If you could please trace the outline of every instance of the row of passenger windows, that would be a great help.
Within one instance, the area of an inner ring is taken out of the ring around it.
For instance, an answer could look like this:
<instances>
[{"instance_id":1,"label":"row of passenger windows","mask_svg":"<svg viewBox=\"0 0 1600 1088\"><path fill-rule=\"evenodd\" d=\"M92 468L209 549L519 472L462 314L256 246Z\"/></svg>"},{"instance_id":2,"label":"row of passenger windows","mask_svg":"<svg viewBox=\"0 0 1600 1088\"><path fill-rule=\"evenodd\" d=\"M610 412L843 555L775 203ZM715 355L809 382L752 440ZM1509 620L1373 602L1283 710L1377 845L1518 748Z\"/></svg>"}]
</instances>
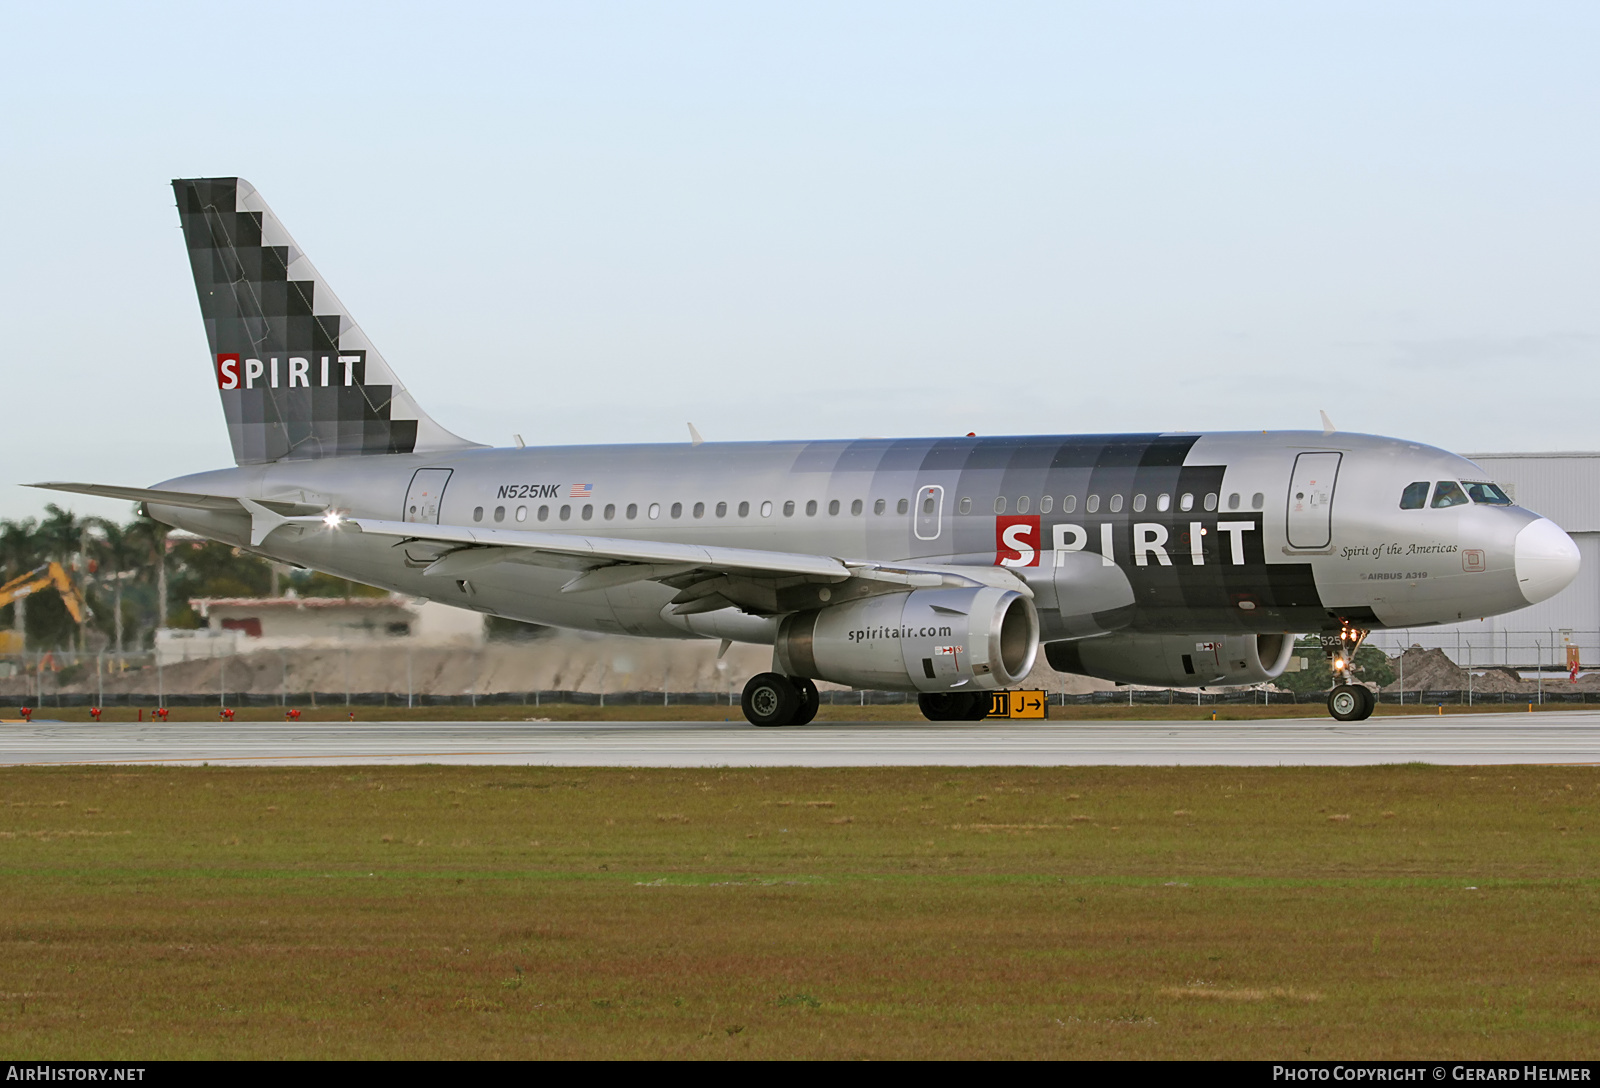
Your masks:
<instances>
[{"instance_id":1,"label":"row of passenger windows","mask_svg":"<svg viewBox=\"0 0 1600 1088\"><path fill-rule=\"evenodd\" d=\"M1413 482L1405 487L1399 504L1401 509L1422 509L1427 504L1436 510L1472 503L1500 506L1509 506L1514 503L1495 483L1445 480L1431 484L1427 481ZM1427 503L1431 485L1433 494L1432 503Z\"/></svg>"},{"instance_id":2,"label":"row of passenger windows","mask_svg":"<svg viewBox=\"0 0 1600 1088\"><path fill-rule=\"evenodd\" d=\"M660 503L650 503L646 510L646 518L656 520L662 516L663 508ZM703 519L707 513L707 503L697 501L692 508L692 518ZM713 508L715 518L726 518L729 513L729 503L719 501ZM561 505L556 513L560 521L571 520L574 510L572 505ZM584 504L579 512L581 519L586 521L594 519L596 507L592 504ZM624 519L637 520L640 511L639 504L629 503L625 508ZM541 504L535 514L537 522L549 521L552 507ZM519 505L515 510L514 521L523 523L529 519L529 507ZM672 503L668 518L674 520L683 518L684 503ZM765 501L760 504L759 515L767 519L774 514L774 502ZM601 515L604 520L615 520L618 508L615 504L606 504ZM492 518L494 522L505 522L509 508L500 506L493 509ZM737 517L750 517L752 504L747 501L737 504ZM850 515L859 516L864 512L864 501L857 499L850 503ZM796 502L791 500L782 504L782 516L791 517L796 513ZM874 502L874 513L881 516L887 512L887 500L879 499ZM806 516L815 516L820 506L815 499L805 503ZM828 502L828 514L839 515L842 509L840 499ZM909 512L909 499L899 499L896 513L905 514ZM484 520L485 507L474 508L473 519L476 523Z\"/></svg>"},{"instance_id":3,"label":"row of passenger windows","mask_svg":"<svg viewBox=\"0 0 1600 1088\"><path fill-rule=\"evenodd\" d=\"M1131 500L1132 512L1143 513L1153 505L1155 512L1169 512L1173 507L1173 497L1169 492L1152 496L1146 493L1135 493ZM1085 513L1099 513L1103 500L1110 513L1120 513L1124 508L1126 497L1119 493L1104 497L1096 493L1087 496L1084 502ZM1177 497L1177 510L1190 513L1195 507L1197 498L1194 493L1183 493ZM1019 515L1031 513L1035 508L1029 495L1016 498L1014 512ZM1060 510L1066 514L1076 513L1078 505L1077 495L1068 495L1061 499ZM1204 510L1209 512L1217 510L1219 498L1217 493L1207 493L1200 501ZM1055 509L1052 495L1039 498L1036 509L1039 514L1049 514ZM1007 514L1009 501L1006 496L997 496L992 509L997 516ZM1233 510L1241 509L1242 497L1238 492L1228 495L1227 508ZM972 499L963 496L958 503L958 513L969 514L972 510ZM1251 499L1251 508L1257 510L1264 508L1264 493L1255 493Z\"/></svg>"},{"instance_id":4,"label":"row of passenger windows","mask_svg":"<svg viewBox=\"0 0 1600 1088\"><path fill-rule=\"evenodd\" d=\"M1144 513L1152 504L1156 512L1169 512L1173 507L1173 496L1167 492L1155 495L1136 493L1131 500L1133 513ZM1014 513L1026 514L1035 509L1042 515L1055 510L1055 498L1046 494L1035 502L1029 495L1015 499ZM1198 496L1185 492L1177 497L1177 509L1183 513L1194 510ZM1118 492L1103 499L1110 513L1122 512L1126 497ZM1103 496L1093 493L1084 500L1084 512L1092 514L1100 512ZM1070 514L1077 512L1078 496L1069 494L1060 500L1061 513ZM1199 501L1205 512L1218 509L1219 494L1207 493ZM564 503L555 512L559 521L571 521L575 507ZM1003 495L994 500L994 514L1005 515L1011 502ZM539 523L550 520L552 507L541 504L533 515ZM658 520L664 511L660 503L650 503L646 510L647 519ZM512 517L518 524L529 520L530 507L517 506ZM582 521L594 520L596 505L584 504L578 512ZM692 506L692 517L699 520L707 515L707 504L699 501ZM1243 496L1234 492L1227 497L1227 510L1239 510ZM623 518L634 521L639 517L639 504L630 503L625 508ZM507 519L508 507L496 506L490 517L499 524ZM774 514L774 502L764 500L759 507L760 516L767 519ZM973 501L970 497L961 497L958 504L959 514L971 514ZM683 518L684 504L672 503L668 516L672 521ZM887 500L879 498L873 502L873 514L882 516L888 511ZM604 520L615 520L618 508L615 504L605 504L601 515ZM849 504L851 516L862 516L865 502L858 498ZM793 517L798 509L795 500L782 503L782 516ZM843 509L840 499L827 503L827 514L837 517ZM719 502L713 508L716 519L729 515L729 503ZM736 515L743 519L751 515L751 502L739 502ZM1260 511L1264 505L1264 493L1254 493L1249 508ZM935 499L925 497L923 514L933 515L938 511ZM817 516L819 503L813 499L804 505L805 516ZM902 516L909 512L909 501L902 498L896 503L895 512ZM486 510L480 506L473 510L473 522L483 522Z\"/></svg>"}]
</instances>

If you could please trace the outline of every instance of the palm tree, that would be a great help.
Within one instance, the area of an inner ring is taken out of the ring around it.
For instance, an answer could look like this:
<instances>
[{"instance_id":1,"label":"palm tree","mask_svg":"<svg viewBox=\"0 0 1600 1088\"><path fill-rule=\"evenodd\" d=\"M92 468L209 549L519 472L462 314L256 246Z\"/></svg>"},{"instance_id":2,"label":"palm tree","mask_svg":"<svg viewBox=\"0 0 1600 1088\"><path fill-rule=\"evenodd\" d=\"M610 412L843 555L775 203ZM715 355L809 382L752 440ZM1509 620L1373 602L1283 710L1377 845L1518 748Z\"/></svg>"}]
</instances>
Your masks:
<instances>
[{"instance_id":1,"label":"palm tree","mask_svg":"<svg viewBox=\"0 0 1600 1088\"><path fill-rule=\"evenodd\" d=\"M110 577L113 584L113 644L119 663L124 652L123 615L122 605L124 588L128 576L137 569L139 560L145 549L134 533L136 522L123 526L109 519L94 519L100 532L94 546L102 565L110 568Z\"/></svg>"},{"instance_id":2,"label":"palm tree","mask_svg":"<svg viewBox=\"0 0 1600 1088\"><path fill-rule=\"evenodd\" d=\"M55 560L70 571L78 565L73 560L82 553L84 538L92 519L80 519L72 512L51 503L46 505L46 516L37 526L36 546L45 554L41 557ZM82 631L81 626L73 632L74 641L81 650Z\"/></svg>"},{"instance_id":3,"label":"palm tree","mask_svg":"<svg viewBox=\"0 0 1600 1088\"><path fill-rule=\"evenodd\" d=\"M141 513L125 528L134 547L148 558L155 567L157 576L157 616L155 625L157 629L167 626L168 606L167 564L166 558L168 526Z\"/></svg>"}]
</instances>

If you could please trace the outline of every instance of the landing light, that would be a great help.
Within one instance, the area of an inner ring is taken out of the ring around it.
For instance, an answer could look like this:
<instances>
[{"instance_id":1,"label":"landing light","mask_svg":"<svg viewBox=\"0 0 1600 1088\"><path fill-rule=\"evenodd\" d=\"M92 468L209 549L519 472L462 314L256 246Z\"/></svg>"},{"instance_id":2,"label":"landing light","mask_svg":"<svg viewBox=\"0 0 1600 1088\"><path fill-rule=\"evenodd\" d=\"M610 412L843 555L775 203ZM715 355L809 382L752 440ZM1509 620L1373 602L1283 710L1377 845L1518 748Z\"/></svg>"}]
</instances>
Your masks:
<instances>
[{"instance_id":1,"label":"landing light","mask_svg":"<svg viewBox=\"0 0 1600 1088\"><path fill-rule=\"evenodd\" d=\"M1335 669L1344 669L1345 663L1342 658L1336 658L1334 664Z\"/></svg>"},{"instance_id":2,"label":"landing light","mask_svg":"<svg viewBox=\"0 0 1600 1088\"><path fill-rule=\"evenodd\" d=\"M330 511L322 518L325 524L329 529L337 528L343 519L337 511Z\"/></svg>"}]
</instances>

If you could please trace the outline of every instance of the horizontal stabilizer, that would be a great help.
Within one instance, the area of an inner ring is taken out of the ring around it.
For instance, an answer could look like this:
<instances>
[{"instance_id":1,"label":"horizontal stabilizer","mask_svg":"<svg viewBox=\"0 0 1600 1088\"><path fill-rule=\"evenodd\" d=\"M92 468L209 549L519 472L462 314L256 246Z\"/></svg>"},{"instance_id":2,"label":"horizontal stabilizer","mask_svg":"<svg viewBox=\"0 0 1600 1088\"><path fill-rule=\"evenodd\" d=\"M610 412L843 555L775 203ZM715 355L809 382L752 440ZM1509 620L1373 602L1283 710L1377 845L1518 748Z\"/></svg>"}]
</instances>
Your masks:
<instances>
[{"instance_id":1,"label":"horizontal stabilizer","mask_svg":"<svg viewBox=\"0 0 1600 1088\"><path fill-rule=\"evenodd\" d=\"M41 482L24 486L156 505L237 513L245 509L244 500L238 497L76 482ZM317 504L256 500L274 514L290 517L323 511L324 507Z\"/></svg>"},{"instance_id":2,"label":"horizontal stabilizer","mask_svg":"<svg viewBox=\"0 0 1600 1088\"><path fill-rule=\"evenodd\" d=\"M70 482L42 482L24 486L137 502L146 502L176 507L237 512L240 508L237 498L119 486Z\"/></svg>"}]
</instances>

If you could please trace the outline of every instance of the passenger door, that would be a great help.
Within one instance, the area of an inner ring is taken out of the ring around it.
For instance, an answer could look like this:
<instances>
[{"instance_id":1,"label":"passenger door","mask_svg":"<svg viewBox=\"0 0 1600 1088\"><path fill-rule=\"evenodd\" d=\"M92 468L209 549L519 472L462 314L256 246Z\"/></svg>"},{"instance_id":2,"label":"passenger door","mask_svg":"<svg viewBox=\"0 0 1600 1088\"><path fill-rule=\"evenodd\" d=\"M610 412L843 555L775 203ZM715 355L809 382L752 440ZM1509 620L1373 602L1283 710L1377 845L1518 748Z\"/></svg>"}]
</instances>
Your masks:
<instances>
[{"instance_id":1,"label":"passenger door","mask_svg":"<svg viewBox=\"0 0 1600 1088\"><path fill-rule=\"evenodd\" d=\"M914 529L917 539L928 541L937 539L941 532L944 489L938 485L928 485L920 488L915 499L914 514Z\"/></svg>"},{"instance_id":2,"label":"passenger door","mask_svg":"<svg viewBox=\"0 0 1600 1088\"><path fill-rule=\"evenodd\" d=\"M1287 537L1290 547L1308 549L1326 548L1331 542L1331 508L1342 454L1337 452L1301 453L1297 456L1288 493Z\"/></svg>"},{"instance_id":3,"label":"passenger door","mask_svg":"<svg viewBox=\"0 0 1600 1088\"><path fill-rule=\"evenodd\" d=\"M453 470L447 469L419 469L414 475L407 492L402 520L408 522L421 522L435 524L439 523L442 496Z\"/></svg>"}]
</instances>

